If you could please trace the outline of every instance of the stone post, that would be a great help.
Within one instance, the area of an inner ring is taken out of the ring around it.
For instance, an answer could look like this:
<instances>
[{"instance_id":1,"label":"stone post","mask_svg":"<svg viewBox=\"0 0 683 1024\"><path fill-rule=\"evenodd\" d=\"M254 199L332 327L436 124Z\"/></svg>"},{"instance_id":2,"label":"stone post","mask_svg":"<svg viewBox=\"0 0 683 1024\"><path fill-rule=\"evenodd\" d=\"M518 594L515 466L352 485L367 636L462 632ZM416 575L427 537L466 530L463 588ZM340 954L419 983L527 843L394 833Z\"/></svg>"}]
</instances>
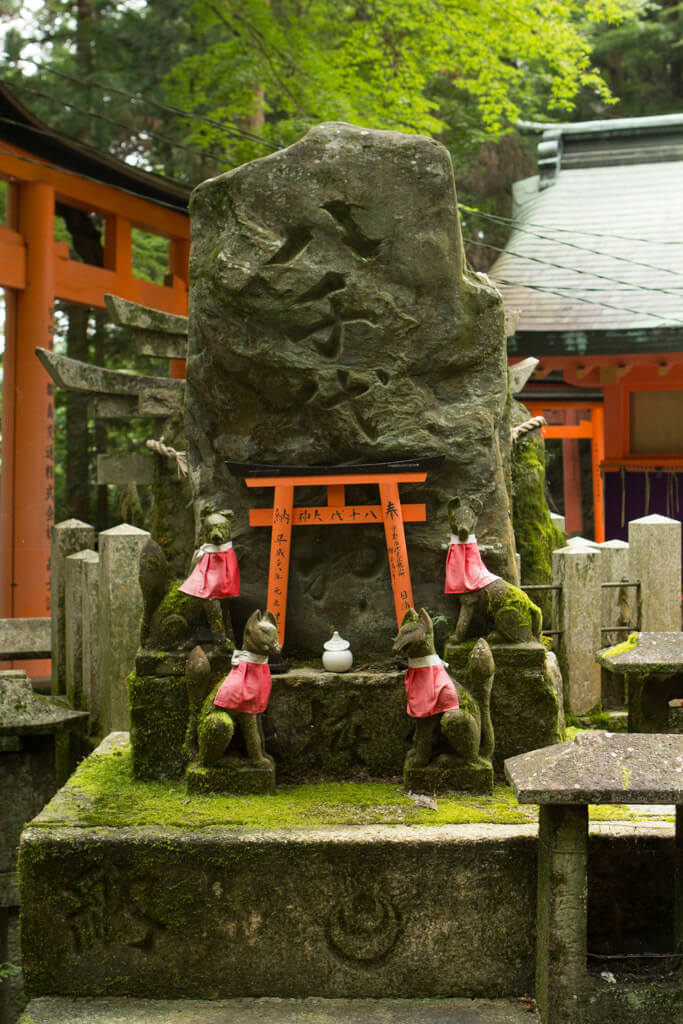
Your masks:
<instances>
[{"instance_id":1,"label":"stone post","mask_svg":"<svg viewBox=\"0 0 683 1024\"><path fill-rule=\"evenodd\" d=\"M98 605L98 630L100 657L100 673L102 689L101 718L103 733L129 729L127 677L133 668L139 641L140 623L142 612L142 596L139 584L139 555L151 534L126 523L99 533L100 571Z\"/></svg>"},{"instance_id":2,"label":"stone post","mask_svg":"<svg viewBox=\"0 0 683 1024\"><path fill-rule=\"evenodd\" d=\"M602 628L613 625L637 627L637 591L633 588L604 587L602 591ZM600 543L602 584L620 581L629 581L629 544L623 540L615 539ZM611 672L602 666L601 671L601 687L603 708L621 708L625 702L625 680L623 675ZM602 632L600 647L606 647L616 644L626 639L627 633L623 631L617 631L610 633Z\"/></svg>"},{"instance_id":3,"label":"stone post","mask_svg":"<svg viewBox=\"0 0 683 1024\"><path fill-rule=\"evenodd\" d=\"M65 616L65 561L68 556L85 548L94 548L95 532L93 527L77 519L69 519L52 527L51 566L51 612L52 634L52 694L66 694Z\"/></svg>"},{"instance_id":4,"label":"stone post","mask_svg":"<svg viewBox=\"0 0 683 1024\"><path fill-rule=\"evenodd\" d=\"M99 562L97 553L89 548L68 556L65 560L65 640L66 692L71 706L75 709L89 709L83 674L84 657L83 636L84 619L86 606L92 601L92 594L89 592L85 569L88 562Z\"/></svg>"},{"instance_id":5,"label":"stone post","mask_svg":"<svg viewBox=\"0 0 683 1024\"><path fill-rule=\"evenodd\" d=\"M91 735L101 736L102 688L102 681L99 670L100 637L98 632L99 616L99 582L100 560L97 552L91 552L89 557L82 560L81 566L84 594L88 596L83 602L82 665L83 693L86 706L90 714L90 729Z\"/></svg>"},{"instance_id":6,"label":"stone post","mask_svg":"<svg viewBox=\"0 0 683 1024\"><path fill-rule=\"evenodd\" d=\"M576 713L588 712L601 702L600 668L595 659L595 653L601 648L601 552L595 544L587 543L583 545L576 544L554 551L552 556L553 583L561 587L561 592L555 595L554 608L554 619L562 633L560 637L559 656L565 684L568 709Z\"/></svg>"},{"instance_id":7,"label":"stone post","mask_svg":"<svg viewBox=\"0 0 683 1024\"><path fill-rule=\"evenodd\" d=\"M566 534L566 521L565 516L555 513L550 512L550 516L551 520L554 526L562 532Z\"/></svg>"},{"instance_id":8,"label":"stone post","mask_svg":"<svg viewBox=\"0 0 683 1024\"><path fill-rule=\"evenodd\" d=\"M654 513L652 515L629 522L630 578L641 582L641 630L645 632L681 632L681 522Z\"/></svg>"},{"instance_id":9,"label":"stone post","mask_svg":"<svg viewBox=\"0 0 683 1024\"><path fill-rule=\"evenodd\" d=\"M587 915L587 866L588 810L586 805L562 805L544 804L539 807L536 992L539 1011L544 1024L585 1024L584 992L586 987Z\"/></svg>"}]
</instances>

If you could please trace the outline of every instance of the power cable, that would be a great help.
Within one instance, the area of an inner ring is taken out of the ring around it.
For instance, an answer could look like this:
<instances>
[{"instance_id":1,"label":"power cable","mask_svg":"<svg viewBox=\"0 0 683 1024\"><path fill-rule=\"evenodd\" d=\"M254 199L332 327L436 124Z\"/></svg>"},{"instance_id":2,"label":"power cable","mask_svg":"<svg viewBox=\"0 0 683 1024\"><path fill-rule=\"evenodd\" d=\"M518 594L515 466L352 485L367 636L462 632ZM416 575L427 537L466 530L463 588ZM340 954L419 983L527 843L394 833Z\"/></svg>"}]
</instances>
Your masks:
<instances>
[{"instance_id":1,"label":"power cable","mask_svg":"<svg viewBox=\"0 0 683 1024\"><path fill-rule=\"evenodd\" d=\"M599 238L629 241L638 243L662 245L683 245L683 240L655 240L617 234L610 234L574 228L563 228L558 226L540 225L528 222L525 226L537 228L544 231L550 230L562 233L579 234ZM517 220L485 212L458 202L459 209L509 226L513 228L517 228ZM551 240L557 240L550 236L546 236Z\"/></svg>"},{"instance_id":2,"label":"power cable","mask_svg":"<svg viewBox=\"0 0 683 1024\"><path fill-rule=\"evenodd\" d=\"M65 101L38 90L21 85L20 89L47 100L56 102L61 106L100 120L115 126L126 129L130 134L132 130L131 126L99 113L79 106L69 101ZM143 129L143 134L173 147L184 151L192 155L205 159L206 154L151 130ZM27 128L37 131L43 131L26 124ZM134 138L135 134L129 137Z\"/></svg>"},{"instance_id":3,"label":"power cable","mask_svg":"<svg viewBox=\"0 0 683 1024\"><path fill-rule=\"evenodd\" d=\"M677 292L664 288L645 286L615 278L598 272L564 265L538 257L523 254L475 239L464 239L467 243L490 249L518 259L526 260L546 266L610 282L627 288L679 297Z\"/></svg>"},{"instance_id":4,"label":"power cable","mask_svg":"<svg viewBox=\"0 0 683 1024\"><path fill-rule=\"evenodd\" d=\"M511 221L513 235L517 233L526 234L539 239L584 252L617 261L657 271L658 273L665 272L677 276L683 276L679 271L668 268L663 268L627 257L614 254L580 245L576 243L554 238L550 235L529 230ZM487 215L499 222L503 220L492 215ZM671 244L682 244L678 241ZM577 229L576 234L582 234Z\"/></svg>"},{"instance_id":5,"label":"power cable","mask_svg":"<svg viewBox=\"0 0 683 1024\"><path fill-rule=\"evenodd\" d=\"M228 121L220 122L146 96L140 93L135 93L111 85L107 85L59 70L51 66L23 56L20 61L29 63L42 70L64 79L90 88L94 87L105 93L112 93L151 105L180 117L190 120L194 120L206 125L217 129L234 138L238 137L264 146L273 150L280 150L282 146L255 134L247 131Z\"/></svg>"},{"instance_id":6,"label":"power cable","mask_svg":"<svg viewBox=\"0 0 683 1024\"><path fill-rule=\"evenodd\" d=\"M623 306L603 302L576 295L570 295L549 287L529 284L521 284L498 277L493 279L494 283L514 287L519 287L575 301L587 303L622 312L629 312L639 316L649 317L664 321L667 325L676 324L683 324L683 320L672 317L665 317L655 313L638 310Z\"/></svg>"}]
</instances>

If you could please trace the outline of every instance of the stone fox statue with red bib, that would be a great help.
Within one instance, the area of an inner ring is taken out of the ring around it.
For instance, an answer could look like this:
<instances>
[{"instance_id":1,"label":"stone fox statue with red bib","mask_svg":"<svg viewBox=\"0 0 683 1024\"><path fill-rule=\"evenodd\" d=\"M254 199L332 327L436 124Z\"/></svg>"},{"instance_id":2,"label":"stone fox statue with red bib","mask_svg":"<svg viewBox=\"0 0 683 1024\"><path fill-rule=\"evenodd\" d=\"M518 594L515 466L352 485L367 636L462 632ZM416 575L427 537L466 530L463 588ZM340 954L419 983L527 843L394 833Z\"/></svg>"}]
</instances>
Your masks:
<instances>
[{"instance_id":1,"label":"stone fox statue with red bib","mask_svg":"<svg viewBox=\"0 0 683 1024\"><path fill-rule=\"evenodd\" d=\"M455 496L448 504L449 523L452 531L447 555L445 593L457 594L459 598L459 608L454 639L458 642L486 633L489 642L504 641L515 643L540 640L542 625L542 613L521 589L491 573L482 560L474 530L477 519L483 508L481 501L475 497L467 501ZM477 618L482 628L477 630Z\"/></svg>"},{"instance_id":2,"label":"stone fox statue with red bib","mask_svg":"<svg viewBox=\"0 0 683 1024\"><path fill-rule=\"evenodd\" d=\"M200 514L200 536L202 543L193 555L190 574L178 589L184 593L207 601L206 613L212 632L217 640L233 639L233 635L228 598L240 595L240 573L231 538L231 523L234 513L230 510L219 510L207 503L202 508Z\"/></svg>"}]
</instances>

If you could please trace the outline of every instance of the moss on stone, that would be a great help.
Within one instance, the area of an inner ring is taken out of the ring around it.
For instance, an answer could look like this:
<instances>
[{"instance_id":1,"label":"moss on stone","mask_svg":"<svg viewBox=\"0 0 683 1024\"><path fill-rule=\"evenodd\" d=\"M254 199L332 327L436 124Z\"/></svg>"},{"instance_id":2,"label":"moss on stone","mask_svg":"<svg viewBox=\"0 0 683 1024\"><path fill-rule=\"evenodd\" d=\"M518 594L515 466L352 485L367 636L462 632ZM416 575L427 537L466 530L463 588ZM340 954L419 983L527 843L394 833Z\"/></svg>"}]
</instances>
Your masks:
<instances>
[{"instance_id":1,"label":"moss on stone","mask_svg":"<svg viewBox=\"0 0 683 1024\"><path fill-rule=\"evenodd\" d=\"M601 652L602 657L612 658L632 650L638 646L639 634L636 630L629 634L626 640Z\"/></svg>"},{"instance_id":2,"label":"moss on stone","mask_svg":"<svg viewBox=\"0 0 683 1024\"><path fill-rule=\"evenodd\" d=\"M210 827L257 829L310 828L322 825L409 824L432 825L489 823L520 824L535 820L536 808L519 806L511 790L505 786L497 786L492 797L456 796L439 799L438 811L417 807L398 784L389 782L335 782L282 787L273 796L195 795L189 797L182 783L173 780L138 781L133 778L130 747L127 743L106 753L94 754L81 764L67 786L34 824L126 827L161 826L194 830Z\"/></svg>"},{"instance_id":3,"label":"moss on stone","mask_svg":"<svg viewBox=\"0 0 683 1024\"><path fill-rule=\"evenodd\" d=\"M519 805L511 789L503 785L496 785L492 796L456 795L439 798L436 810L417 806L396 782L336 782L279 787L275 795L188 795L183 784L176 780L138 781L133 778L131 751L127 742L106 752L93 754L81 764L66 786L33 823L37 826L126 827L162 827L194 831L209 828L264 830L346 825L416 825L523 824L537 821L537 808L533 805ZM591 810L591 820L638 820L639 814L624 807L613 808L602 806Z\"/></svg>"},{"instance_id":4,"label":"moss on stone","mask_svg":"<svg viewBox=\"0 0 683 1024\"><path fill-rule=\"evenodd\" d=\"M552 523L545 496L545 462L544 443L540 434L528 434L519 439L513 450L512 463L512 505L513 525L517 548L521 558L521 576L523 585L550 584L552 580L552 551L565 545L566 541L565 535ZM539 595L537 600L546 622L550 621L552 602L551 593Z\"/></svg>"}]
</instances>

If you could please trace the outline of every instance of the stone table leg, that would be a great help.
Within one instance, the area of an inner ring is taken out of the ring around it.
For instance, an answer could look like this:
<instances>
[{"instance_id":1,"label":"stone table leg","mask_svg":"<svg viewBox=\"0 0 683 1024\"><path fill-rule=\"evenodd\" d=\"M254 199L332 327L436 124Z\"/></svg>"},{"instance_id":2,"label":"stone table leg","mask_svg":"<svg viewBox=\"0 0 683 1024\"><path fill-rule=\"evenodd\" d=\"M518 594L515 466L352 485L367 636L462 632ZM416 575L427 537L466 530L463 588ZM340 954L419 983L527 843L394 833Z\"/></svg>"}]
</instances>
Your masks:
<instances>
[{"instance_id":1,"label":"stone table leg","mask_svg":"<svg viewBox=\"0 0 683 1024\"><path fill-rule=\"evenodd\" d=\"M674 943L674 952L683 953L683 804L678 804L676 808L676 833L675 864Z\"/></svg>"},{"instance_id":2,"label":"stone table leg","mask_svg":"<svg viewBox=\"0 0 683 1024\"><path fill-rule=\"evenodd\" d=\"M543 1024L584 1024L583 996L586 985L587 865L588 812L585 805L541 805L539 809L539 832L537 920L536 997Z\"/></svg>"}]
</instances>

